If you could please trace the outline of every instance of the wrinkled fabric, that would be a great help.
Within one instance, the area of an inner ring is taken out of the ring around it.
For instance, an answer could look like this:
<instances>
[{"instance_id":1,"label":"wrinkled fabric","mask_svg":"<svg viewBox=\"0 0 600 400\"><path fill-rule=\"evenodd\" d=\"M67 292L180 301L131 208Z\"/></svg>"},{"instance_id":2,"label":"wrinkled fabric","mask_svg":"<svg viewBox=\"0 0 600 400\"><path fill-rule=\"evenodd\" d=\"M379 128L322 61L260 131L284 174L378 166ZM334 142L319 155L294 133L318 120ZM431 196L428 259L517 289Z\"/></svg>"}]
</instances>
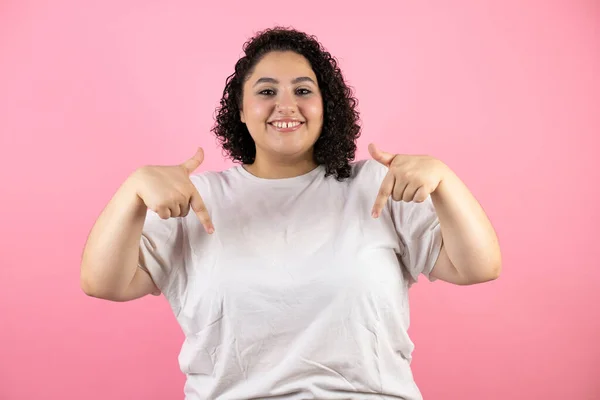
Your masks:
<instances>
[{"instance_id":1,"label":"wrinkled fabric","mask_svg":"<svg viewBox=\"0 0 600 400\"><path fill-rule=\"evenodd\" d=\"M281 399L397 399L416 400L422 398L410 368L413 345L407 333L409 325L408 289L422 273L428 278L442 246L440 226L430 198L424 203L395 202L391 198L379 219L371 218L371 210L387 168L371 160L353 163L352 177L342 182L326 176L323 166L299 177L272 180L255 177L239 165L222 172L206 172L190 177L207 205L216 232L208 236L193 211L187 217L162 220L154 212L148 212L140 245L140 266L148 271L168 301L186 336L179 357L180 368L187 378L184 390L186 400Z\"/></svg>"}]
</instances>

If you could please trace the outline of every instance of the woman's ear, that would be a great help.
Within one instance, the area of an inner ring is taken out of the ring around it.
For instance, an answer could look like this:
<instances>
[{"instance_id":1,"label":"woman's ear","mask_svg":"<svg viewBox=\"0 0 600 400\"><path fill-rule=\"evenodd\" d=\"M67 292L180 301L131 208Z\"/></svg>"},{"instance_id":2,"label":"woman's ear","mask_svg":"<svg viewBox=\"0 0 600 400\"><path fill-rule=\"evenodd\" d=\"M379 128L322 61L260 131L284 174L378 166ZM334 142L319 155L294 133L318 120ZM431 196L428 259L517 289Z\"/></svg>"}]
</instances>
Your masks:
<instances>
[{"instance_id":1,"label":"woman's ear","mask_svg":"<svg viewBox=\"0 0 600 400\"><path fill-rule=\"evenodd\" d=\"M240 109L240 116L241 122L245 124L245 118L243 110Z\"/></svg>"}]
</instances>

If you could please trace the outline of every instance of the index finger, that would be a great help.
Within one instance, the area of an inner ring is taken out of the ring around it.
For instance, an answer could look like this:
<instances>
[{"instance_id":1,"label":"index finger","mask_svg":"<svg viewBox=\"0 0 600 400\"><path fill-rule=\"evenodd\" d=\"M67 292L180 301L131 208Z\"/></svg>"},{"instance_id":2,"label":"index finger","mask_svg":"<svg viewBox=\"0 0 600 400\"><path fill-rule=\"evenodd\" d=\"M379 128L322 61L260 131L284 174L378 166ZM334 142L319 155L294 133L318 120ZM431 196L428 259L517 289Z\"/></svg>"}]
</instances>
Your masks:
<instances>
[{"instance_id":1,"label":"index finger","mask_svg":"<svg viewBox=\"0 0 600 400\"><path fill-rule=\"evenodd\" d=\"M372 211L372 217L375 218L379 217L379 216L391 194L392 194L395 183L395 177L389 170L382 182L376 199Z\"/></svg>"},{"instance_id":2,"label":"index finger","mask_svg":"<svg viewBox=\"0 0 600 400\"><path fill-rule=\"evenodd\" d=\"M211 219L205 204L202 198L195 188L190 199L190 204L192 208L198 217L200 221L204 227L207 233L212 234L214 231L214 227Z\"/></svg>"}]
</instances>

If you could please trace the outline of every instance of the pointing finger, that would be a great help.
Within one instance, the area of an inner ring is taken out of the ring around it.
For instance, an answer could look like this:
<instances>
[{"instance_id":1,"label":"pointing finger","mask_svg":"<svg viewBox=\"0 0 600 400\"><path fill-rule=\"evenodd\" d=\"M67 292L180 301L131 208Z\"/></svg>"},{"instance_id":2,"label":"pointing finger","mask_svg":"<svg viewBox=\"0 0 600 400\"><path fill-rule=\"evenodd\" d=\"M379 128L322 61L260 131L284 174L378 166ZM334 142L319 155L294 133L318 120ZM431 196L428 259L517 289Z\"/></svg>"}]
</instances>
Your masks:
<instances>
[{"instance_id":1,"label":"pointing finger","mask_svg":"<svg viewBox=\"0 0 600 400\"><path fill-rule=\"evenodd\" d=\"M198 217L200 221L204 227L207 233L212 234L214 231L214 227L211 219L205 204L202 198L196 189L191 196L190 201L191 207L194 211Z\"/></svg>"},{"instance_id":2,"label":"pointing finger","mask_svg":"<svg viewBox=\"0 0 600 400\"><path fill-rule=\"evenodd\" d=\"M384 178L381 185L376 199L372 211L372 215L374 218L378 218L385 205L390 196L392 195L395 183L395 179L394 175L389 171Z\"/></svg>"}]
</instances>

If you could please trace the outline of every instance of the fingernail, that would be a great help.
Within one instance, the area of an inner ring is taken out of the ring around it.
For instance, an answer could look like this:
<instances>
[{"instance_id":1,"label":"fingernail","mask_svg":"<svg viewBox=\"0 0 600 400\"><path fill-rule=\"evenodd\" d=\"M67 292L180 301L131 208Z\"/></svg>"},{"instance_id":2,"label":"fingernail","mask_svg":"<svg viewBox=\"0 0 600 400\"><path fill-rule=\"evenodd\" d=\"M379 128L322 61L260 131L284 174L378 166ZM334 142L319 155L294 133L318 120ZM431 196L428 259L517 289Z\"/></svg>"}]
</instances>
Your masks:
<instances>
[{"instance_id":1,"label":"fingernail","mask_svg":"<svg viewBox=\"0 0 600 400\"><path fill-rule=\"evenodd\" d=\"M214 232L214 227L210 226L211 227L208 227L207 231L209 234L213 234Z\"/></svg>"},{"instance_id":2,"label":"fingernail","mask_svg":"<svg viewBox=\"0 0 600 400\"><path fill-rule=\"evenodd\" d=\"M373 218L377 218L378 217L378 213L376 211L372 211L372 214L371 214Z\"/></svg>"}]
</instances>

